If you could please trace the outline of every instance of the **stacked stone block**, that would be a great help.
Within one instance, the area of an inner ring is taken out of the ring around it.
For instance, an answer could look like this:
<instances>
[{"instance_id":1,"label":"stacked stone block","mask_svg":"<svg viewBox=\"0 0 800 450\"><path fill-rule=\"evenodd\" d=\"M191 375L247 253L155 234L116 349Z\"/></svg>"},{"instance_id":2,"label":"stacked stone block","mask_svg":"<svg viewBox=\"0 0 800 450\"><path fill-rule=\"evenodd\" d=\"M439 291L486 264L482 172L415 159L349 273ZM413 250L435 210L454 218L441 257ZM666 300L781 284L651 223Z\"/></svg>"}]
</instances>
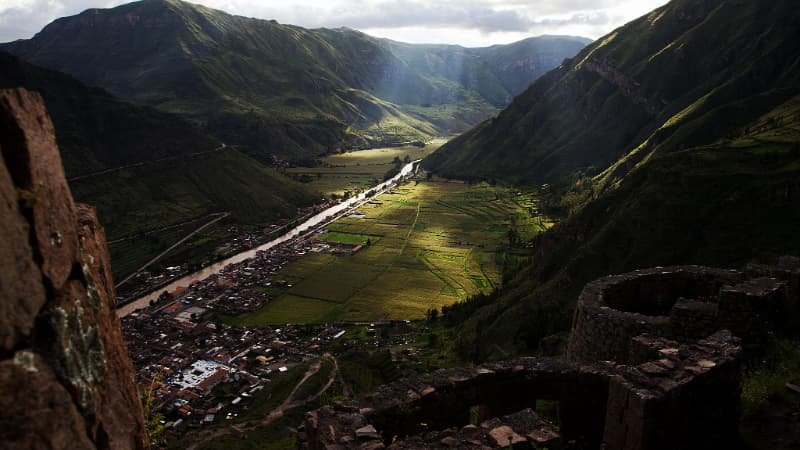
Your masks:
<instances>
[{"instance_id":1,"label":"stacked stone block","mask_svg":"<svg viewBox=\"0 0 800 450\"><path fill-rule=\"evenodd\" d=\"M800 261L789 269L733 271L691 266L647 269L603 278L588 284L579 298L566 358L526 358L474 367L442 370L385 385L356 402L339 404L309 413L299 443L302 448L318 449L497 448L602 448L608 450L654 450L728 448L733 444L738 424L741 379L742 341L756 347L764 341L766 330L797 302ZM538 399L558 402L558 424L542 421L535 411ZM478 424L468 424L477 411Z\"/></svg>"}]
</instances>

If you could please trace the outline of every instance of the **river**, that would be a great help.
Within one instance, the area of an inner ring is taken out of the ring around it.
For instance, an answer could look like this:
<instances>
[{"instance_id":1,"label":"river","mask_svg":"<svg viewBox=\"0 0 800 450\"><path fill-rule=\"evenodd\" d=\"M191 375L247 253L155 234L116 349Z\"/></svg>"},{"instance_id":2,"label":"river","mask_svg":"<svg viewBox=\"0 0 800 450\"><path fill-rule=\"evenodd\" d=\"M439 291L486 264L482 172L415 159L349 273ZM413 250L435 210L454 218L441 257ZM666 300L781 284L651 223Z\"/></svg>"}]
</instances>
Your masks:
<instances>
[{"instance_id":1,"label":"river","mask_svg":"<svg viewBox=\"0 0 800 450\"><path fill-rule=\"evenodd\" d=\"M181 286L185 287L196 281L201 281L212 275L219 273L228 265L239 263L256 256L257 252L267 250L291 240L299 236L310 229L333 221L342 213L348 210L359 206L381 194L398 183L401 179L414 172L421 160L417 160L405 165L397 175L365 192L352 197L317 214L279 237L260 246L240 253L210 265L200 270L175 280L144 296L136 299L117 308L117 316L123 317L135 311L146 307L164 291L172 291ZM368 197L369 192L374 193Z\"/></svg>"}]
</instances>

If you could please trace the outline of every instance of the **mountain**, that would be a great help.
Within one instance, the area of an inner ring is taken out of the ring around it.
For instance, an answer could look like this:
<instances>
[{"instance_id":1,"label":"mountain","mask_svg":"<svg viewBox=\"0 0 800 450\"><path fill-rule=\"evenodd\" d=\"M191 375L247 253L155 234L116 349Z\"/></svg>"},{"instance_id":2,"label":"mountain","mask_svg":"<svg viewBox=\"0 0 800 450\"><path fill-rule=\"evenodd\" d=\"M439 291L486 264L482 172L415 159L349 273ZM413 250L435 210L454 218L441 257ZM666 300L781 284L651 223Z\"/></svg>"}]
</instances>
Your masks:
<instances>
[{"instance_id":1,"label":"mountain","mask_svg":"<svg viewBox=\"0 0 800 450\"><path fill-rule=\"evenodd\" d=\"M462 130L494 113L540 74L578 52L588 41L565 37L536 38L511 45L472 50L453 46L412 46L384 41L347 28L310 30L271 21L241 17L177 0L144 0L109 9L95 9L54 21L31 39L4 44L0 47L34 64L71 74L88 85L101 87L122 98L183 115L207 128L212 134L226 143L246 145L260 159L272 154L305 158L344 147L365 147L423 139ZM424 67L418 60L434 54L443 61L467 60L460 75L452 70L460 66L434 63Z\"/></svg>"},{"instance_id":2,"label":"mountain","mask_svg":"<svg viewBox=\"0 0 800 450\"><path fill-rule=\"evenodd\" d=\"M514 97L522 92L536 79L561 63L564 59L564 55L574 55L592 41L581 37L559 36L542 36L527 39L506 45L498 45L482 48L467 48L455 45L439 45L409 44L387 40L383 40L394 55L415 71L427 77L450 81L468 90L476 92L484 99L494 106L501 108L507 106Z\"/></svg>"},{"instance_id":3,"label":"mountain","mask_svg":"<svg viewBox=\"0 0 800 450\"><path fill-rule=\"evenodd\" d=\"M231 212L233 220L239 223L260 223L294 215L298 206L311 203L316 196L302 185L283 176L230 146L225 146L183 118L148 107L139 106L120 100L97 88L89 88L67 75L30 65L7 53L0 52L0 87L22 87L42 94L56 129L56 135L70 187L77 200L94 205L111 241L122 236L171 225L217 212ZM112 257L119 258L112 246Z\"/></svg>"},{"instance_id":4,"label":"mountain","mask_svg":"<svg viewBox=\"0 0 800 450\"><path fill-rule=\"evenodd\" d=\"M487 121L439 150L426 164L442 173L474 178L496 178L533 183L555 182L551 204L573 212L561 223L535 240L533 263L510 279L498 293L454 307L450 320L459 324L459 349L468 358L483 359L536 350L542 339L569 328L572 307L583 284L600 276L647 267L680 264L708 264L725 267L772 261L783 254L800 254L796 225L800 219L800 94L800 13L793 2L676 0L602 38L567 63L543 76L494 120Z\"/></svg>"},{"instance_id":5,"label":"mountain","mask_svg":"<svg viewBox=\"0 0 800 450\"><path fill-rule=\"evenodd\" d=\"M733 126L741 125L754 116L766 112L787 96L774 94L782 88L794 89L793 78L782 71L792 60L796 46L789 38L794 14L781 15L781 7L766 12L764 2L674 1L598 40L569 61L539 79L496 118L486 121L443 147L427 164L432 169L444 175L477 178L499 178L528 183L545 183L579 170L593 175L637 148L639 157L650 153L655 146L664 145L672 148L721 137ZM728 111L725 122L705 122L709 115L723 114ZM736 109L749 110L751 114L737 114Z\"/></svg>"}]
</instances>

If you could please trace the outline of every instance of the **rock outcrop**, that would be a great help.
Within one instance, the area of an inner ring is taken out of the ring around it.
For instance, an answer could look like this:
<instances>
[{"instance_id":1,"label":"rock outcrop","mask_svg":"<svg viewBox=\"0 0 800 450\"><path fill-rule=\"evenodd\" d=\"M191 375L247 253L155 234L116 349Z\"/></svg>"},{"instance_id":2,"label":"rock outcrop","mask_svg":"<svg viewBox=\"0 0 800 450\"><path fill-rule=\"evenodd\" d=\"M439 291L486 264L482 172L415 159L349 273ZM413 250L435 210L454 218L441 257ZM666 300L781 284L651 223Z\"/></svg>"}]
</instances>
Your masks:
<instances>
[{"instance_id":1,"label":"rock outcrop","mask_svg":"<svg viewBox=\"0 0 800 450\"><path fill-rule=\"evenodd\" d=\"M144 449L147 444L142 408L132 368L113 306L114 295L105 235L92 208L74 203L65 178L52 124L40 95L21 89L0 91L0 236L0 387L0 441L5 449Z\"/></svg>"}]
</instances>

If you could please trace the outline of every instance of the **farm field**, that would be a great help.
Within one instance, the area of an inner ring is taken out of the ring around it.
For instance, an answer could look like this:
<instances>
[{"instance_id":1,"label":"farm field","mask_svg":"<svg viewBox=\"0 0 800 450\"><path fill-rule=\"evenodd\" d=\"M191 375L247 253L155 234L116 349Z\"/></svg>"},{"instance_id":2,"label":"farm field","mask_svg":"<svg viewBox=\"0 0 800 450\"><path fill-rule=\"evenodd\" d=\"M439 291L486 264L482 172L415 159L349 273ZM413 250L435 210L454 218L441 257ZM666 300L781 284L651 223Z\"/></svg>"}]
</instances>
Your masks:
<instances>
[{"instance_id":1,"label":"farm field","mask_svg":"<svg viewBox=\"0 0 800 450\"><path fill-rule=\"evenodd\" d=\"M440 139L433 141L424 147L408 146L355 151L332 155L322 158L322 165L318 167L300 167L287 169L287 174L300 177L305 175L310 188L327 196L333 195L342 196L346 191L353 192L368 189L382 181L384 174L394 166L393 162L396 157L403 161L407 155L412 160L421 159L430 154L447 141Z\"/></svg>"},{"instance_id":2,"label":"farm field","mask_svg":"<svg viewBox=\"0 0 800 450\"><path fill-rule=\"evenodd\" d=\"M338 321L369 321L423 318L427 310L455 303L479 292L487 292L500 282L511 235L527 239L552 225L538 214L538 197L534 194L486 184L469 185L441 180L416 180L381 196L357 210L365 217L346 217L328 226L327 233L318 236L331 242L362 243L368 237L371 243L353 255L335 255L328 253L309 253L286 267L276 276L292 286L270 291L273 298L264 308L251 314L223 319L232 325L252 325ZM513 248L514 258L526 250Z\"/></svg>"}]
</instances>

